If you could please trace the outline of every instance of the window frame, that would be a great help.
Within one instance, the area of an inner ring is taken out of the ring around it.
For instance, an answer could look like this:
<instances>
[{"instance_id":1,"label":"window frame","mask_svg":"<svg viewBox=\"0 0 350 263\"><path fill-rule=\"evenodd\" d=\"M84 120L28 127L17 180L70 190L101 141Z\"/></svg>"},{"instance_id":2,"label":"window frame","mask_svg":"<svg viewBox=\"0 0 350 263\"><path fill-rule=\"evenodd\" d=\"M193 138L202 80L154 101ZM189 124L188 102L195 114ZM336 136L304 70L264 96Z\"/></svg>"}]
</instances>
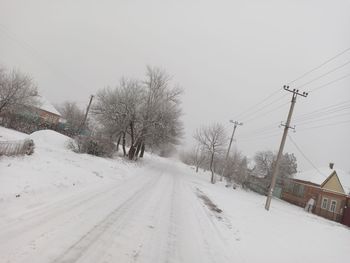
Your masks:
<instances>
[{"instance_id":1,"label":"window frame","mask_svg":"<svg viewBox=\"0 0 350 263\"><path fill-rule=\"evenodd\" d=\"M330 212L335 213L336 212L337 204L337 200L331 200L329 210ZM335 203L334 210L332 210L332 204Z\"/></svg>"},{"instance_id":2,"label":"window frame","mask_svg":"<svg viewBox=\"0 0 350 263\"><path fill-rule=\"evenodd\" d=\"M324 197L322 198L321 209L327 210L328 206L328 200L330 200L326 197ZM326 199L326 207L324 207L324 202Z\"/></svg>"}]
</instances>

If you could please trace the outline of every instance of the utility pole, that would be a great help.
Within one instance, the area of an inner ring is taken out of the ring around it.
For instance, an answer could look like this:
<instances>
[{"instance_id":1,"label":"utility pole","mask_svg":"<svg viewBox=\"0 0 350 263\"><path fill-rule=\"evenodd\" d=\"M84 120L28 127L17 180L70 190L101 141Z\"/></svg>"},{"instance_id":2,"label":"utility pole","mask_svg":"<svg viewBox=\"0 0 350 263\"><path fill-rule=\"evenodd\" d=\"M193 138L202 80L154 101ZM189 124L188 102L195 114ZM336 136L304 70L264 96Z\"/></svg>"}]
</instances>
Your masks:
<instances>
[{"instance_id":1,"label":"utility pole","mask_svg":"<svg viewBox=\"0 0 350 263\"><path fill-rule=\"evenodd\" d=\"M224 175L224 174L226 167L230 151L234 136L236 129L238 126L242 126L243 124L244 123L240 123L237 121L230 120L230 122L234 124L234 126L230 141L228 149L226 155L224 167L222 173L221 180Z\"/></svg>"},{"instance_id":2,"label":"utility pole","mask_svg":"<svg viewBox=\"0 0 350 263\"><path fill-rule=\"evenodd\" d=\"M290 90L288 85L283 87L286 91L293 93L290 107L286 123L284 126L284 130L282 138L277 157L272 176L271 182L268 193L266 202L265 207L266 210L269 210L272 197L279 169L280 162L285 144L289 128L293 128L290 125L293 112L297 97L298 96L307 97L308 93L304 92L299 94L299 90L296 89Z\"/></svg>"},{"instance_id":3,"label":"utility pole","mask_svg":"<svg viewBox=\"0 0 350 263\"><path fill-rule=\"evenodd\" d=\"M80 134L82 130L85 125L87 118L90 108L90 107L92 103L92 101L94 97L94 95L91 95L90 98L89 104L88 104L84 118L84 119L81 125L78 133Z\"/></svg>"}]
</instances>

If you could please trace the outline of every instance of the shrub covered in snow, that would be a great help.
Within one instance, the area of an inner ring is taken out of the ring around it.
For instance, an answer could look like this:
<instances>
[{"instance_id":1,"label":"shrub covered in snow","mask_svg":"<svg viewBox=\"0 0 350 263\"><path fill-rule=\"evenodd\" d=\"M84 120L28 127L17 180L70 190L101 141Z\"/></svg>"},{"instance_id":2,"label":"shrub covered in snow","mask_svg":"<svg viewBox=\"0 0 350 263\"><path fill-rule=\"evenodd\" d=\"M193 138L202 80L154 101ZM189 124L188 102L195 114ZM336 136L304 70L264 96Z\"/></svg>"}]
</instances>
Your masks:
<instances>
[{"instance_id":1,"label":"shrub covered in snow","mask_svg":"<svg viewBox=\"0 0 350 263\"><path fill-rule=\"evenodd\" d=\"M69 143L69 148L78 153L85 153L97 156L108 156L108 157L112 156L115 151L115 146L111 141L100 138L97 138L85 136L77 136L74 140Z\"/></svg>"}]
</instances>

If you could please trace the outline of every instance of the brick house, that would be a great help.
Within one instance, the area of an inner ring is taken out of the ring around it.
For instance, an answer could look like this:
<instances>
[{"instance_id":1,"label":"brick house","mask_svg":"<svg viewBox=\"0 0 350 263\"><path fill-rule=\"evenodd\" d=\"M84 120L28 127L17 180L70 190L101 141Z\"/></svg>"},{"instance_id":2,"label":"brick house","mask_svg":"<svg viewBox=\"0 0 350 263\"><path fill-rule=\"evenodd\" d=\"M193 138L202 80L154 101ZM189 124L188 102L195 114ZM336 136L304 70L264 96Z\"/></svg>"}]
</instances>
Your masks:
<instances>
[{"instance_id":1,"label":"brick house","mask_svg":"<svg viewBox=\"0 0 350 263\"><path fill-rule=\"evenodd\" d=\"M286 201L299 206L305 207L308 201L312 198L315 200L315 204L312 210L313 213L331 220L339 222L342 222L344 217L344 210L348 207L348 203L350 190L350 174L339 170L333 170L329 169L322 169L298 173L291 179L285 180L283 185L281 198Z\"/></svg>"},{"instance_id":2,"label":"brick house","mask_svg":"<svg viewBox=\"0 0 350 263\"><path fill-rule=\"evenodd\" d=\"M61 116L59 112L55 108L48 100L41 96L37 96L37 103L34 105L22 105L10 111L1 113L0 118L0 125L20 131L29 134L35 131L43 129L57 129Z\"/></svg>"},{"instance_id":3,"label":"brick house","mask_svg":"<svg viewBox=\"0 0 350 263\"><path fill-rule=\"evenodd\" d=\"M58 124L61 117L61 115L51 103L45 98L41 96L39 96L38 102L38 106L33 106L29 107L31 108L30 112L35 115L39 117L42 121L53 125L57 125Z\"/></svg>"}]
</instances>

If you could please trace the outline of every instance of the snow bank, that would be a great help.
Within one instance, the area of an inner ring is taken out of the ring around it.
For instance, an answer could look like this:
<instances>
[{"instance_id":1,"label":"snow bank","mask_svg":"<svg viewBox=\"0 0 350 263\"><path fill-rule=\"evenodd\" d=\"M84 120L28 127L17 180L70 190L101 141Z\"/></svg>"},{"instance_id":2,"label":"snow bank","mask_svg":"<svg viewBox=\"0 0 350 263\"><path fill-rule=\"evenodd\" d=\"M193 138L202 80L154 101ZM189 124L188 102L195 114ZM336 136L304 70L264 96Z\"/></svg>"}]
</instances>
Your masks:
<instances>
[{"instance_id":1,"label":"snow bank","mask_svg":"<svg viewBox=\"0 0 350 263\"><path fill-rule=\"evenodd\" d=\"M0 126L0 141L9 141L18 140L22 140L29 137L28 136L28 135L14 130L5 128Z\"/></svg>"},{"instance_id":2,"label":"snow bank","mask_svg":"<svg viewBox=\"0 0 350 263\"><path fill-rule=\"evenodd\" d=\"M66 149L68 143L71 139L71 138L51 130L41 130L31 134L29 137L34 140L36 146L38 147L42 147L56 149Z\"/></svg>"},{"instance_id":3,"label":"snow bank","mask_svg":"<svg viewBox=\"0 0 350 263\"><path fill-rule=\"evenodd\" d=\"M32 133L29 137L34 140L35 146L34 154L30 156L12 157L1 157L0 162L0 201L8 201L16 199L16 195L21 195L20 199L25 198L37 197L62 191L75 191L81 188L92 187L102 184L115 182L124 179L133 175L127 168L133 164L125 162L121 159L113 159L101 158L85 154L77 154L67 148L67 144L71 138L50 130L43 130ZM28 136L9 129L0 128L0 135L3 138L24 138Z\"/></svg>"}]
</instances>

